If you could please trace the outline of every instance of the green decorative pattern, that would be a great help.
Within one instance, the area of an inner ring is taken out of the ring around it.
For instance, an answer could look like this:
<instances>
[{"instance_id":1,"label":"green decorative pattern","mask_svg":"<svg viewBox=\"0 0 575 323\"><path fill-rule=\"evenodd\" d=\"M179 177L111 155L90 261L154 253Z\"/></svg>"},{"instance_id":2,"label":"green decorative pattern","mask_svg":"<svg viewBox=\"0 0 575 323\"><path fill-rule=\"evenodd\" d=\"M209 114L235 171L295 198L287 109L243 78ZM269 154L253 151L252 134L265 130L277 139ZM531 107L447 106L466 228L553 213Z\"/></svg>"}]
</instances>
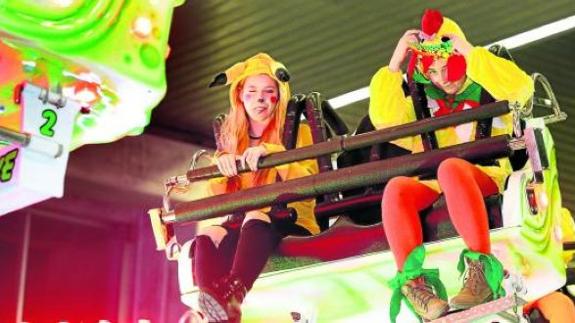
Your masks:
<instances>
[{"instance_id":1,"label":"green decorative pattern","mask_svg":"<svg viewBox=\"0 0 575 323\"><path fill-rule=\"evenodd\" d=\"M547 255L552 263L559 272L564 272L565 265L562 260L560 255L563 250L557 247L563 244L558 240L555 231L561 223L561 210L562 206L558 180L556 153L553 139L548 129L544 124L543 120L539 118L535 119L527 120L527 126L535 127L541 129L545 144L544 148L549 162L549 168L543 171L543 191L547 197L548 201L546 209L539 204L539 209L537 214L532 214L529 210L527 198L526 194L523 194L521 204L524 209L521 213L523 215L522 220L521 234L523 238L530 243L530 247L542 254ZM531 169L530 164L526 164L526 170L531 174Z\"/></svg>"},{"instance_id":2,"label":"green decorative pattern","mask_svg":"<svg viewBox=\"0 0 575 323\"><path fill-rule=\"evenodd\" d=\"M183 2L174 0L159 1L139 0L110 0L88 1L72 0L64 2L13 0L0 0L0 28L3 32L0 42L9 47L0 47L0 56L8 55L6 50L19 52L22 75L13 75L13 83L29 82L56 91L62 88L64 96L74 100L74 86L82 82L97 84L98 101L90 103L90 114L78 116L73 133L71 150L87 143L103 143L116 140L126 135L138 135L149 122L151 111L162 99L166 91L165 66L164 60L168 51L168 41L173 8ZM6 83L0 82L0 91L13 91ZM8 101L1 97L0 105L8 105Z\"/></svg>"}]
</instances>

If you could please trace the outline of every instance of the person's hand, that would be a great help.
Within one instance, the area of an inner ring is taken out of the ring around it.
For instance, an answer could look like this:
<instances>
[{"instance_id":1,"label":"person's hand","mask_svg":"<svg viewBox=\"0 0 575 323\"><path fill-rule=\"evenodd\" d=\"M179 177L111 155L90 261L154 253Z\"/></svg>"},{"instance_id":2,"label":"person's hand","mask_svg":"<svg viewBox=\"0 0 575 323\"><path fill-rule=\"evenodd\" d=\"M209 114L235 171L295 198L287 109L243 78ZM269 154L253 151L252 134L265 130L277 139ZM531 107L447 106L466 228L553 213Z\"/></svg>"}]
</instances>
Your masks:
<instances>
[{"instance_id":1,"label":"person's hand","mask_svg":"<svg viewBox=\"0 0 575 323\"><path fill-rule=\"evenodd\" d=\"M219 170L222 174L223 175L227 177L232 177L238 175L238 171L236 165L237 156L233 154L224 153L216 158L216 164Z\"/></svg>"},{"instance_id":2,"label":"person's hand","mask_svg":"<svg viewBox=\"0 0 575 323\"><path fill-rule=\"evenodd\" d=\"M473 49L473 45L471 44L466 40L454 34L446 34L445 36L450 38L451 41L453 45L453 49L457 52L464 56L465 56Z\"/></svg>"},{"instance_id":3,"label":"person's hand","mask_svg":"<svg viewBox=\"0 0 575 323\"><path fill-rule=\"evenodd\" d=\"M417 37L421 30L414 29L410 29L412 30L407 30L404 34L399 40L392 56L388 67L390 71L395 72L401 71L401 67L406 57L411 44L420 42Z\"/></svg>"},{"instance_id":4,"label":"person's hand","mask_svg":"<svg viewBox=\"0 0 575 323\"><path fill-rule=\"evenodd\" d=\"M247 165L251 171L255 171L259 168L257 165L260 157L268 155L265 147L261 146L256 146L247 148L244 152L240 159L243 169Z\"/></svg>"}]
</instances>

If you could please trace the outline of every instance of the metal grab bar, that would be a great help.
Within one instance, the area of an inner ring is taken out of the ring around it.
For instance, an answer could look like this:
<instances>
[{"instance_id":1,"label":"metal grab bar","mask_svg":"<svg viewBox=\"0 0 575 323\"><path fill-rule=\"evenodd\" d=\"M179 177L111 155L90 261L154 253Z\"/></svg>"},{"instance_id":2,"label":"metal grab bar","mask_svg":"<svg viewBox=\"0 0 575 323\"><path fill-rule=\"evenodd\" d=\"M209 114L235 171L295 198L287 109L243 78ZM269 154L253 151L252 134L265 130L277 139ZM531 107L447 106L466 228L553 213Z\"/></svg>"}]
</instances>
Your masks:
<instances>
[{"instance_id":1,"label":"metal grab bar","mask_svg":"<svg viewBox=\"0 0 575 323\"><path fill-rule=\"evenodd\" d=\"M499 101L476 108L462 111L448 115L427 119L406 124L348 137L337 136L328 141L319 143L312 146L308 146L273 154L260 158L258 164L258 168L268 168L293 162L307 159L316 158L320 156L363 148L376 144L391 141L405 137L413 136L443 128L487 118L499 116L511 112L507 101ZM190 182L214 178L222 176L216 165L187 172L186 177ZM239 173L251 171L247 168L243 168L238 160L237 165Z\"/></svg>"},{"instance_id":2,"label":"metal grab bar","mask_svg":"<svg viewBox=\"0 0 575 323\"><path fill-rule=\"evenodd\" d=\"M472 162L477 162L484 159L495 159L508 156L512 153L510 136L503 135L439 149L428 152L412 154L358 165L318 174L248 189L228 194L214 196L190 202L181 203L175 206L174 210L162 215L162 222L168 224L203 220L216 217L235 212L243 212L279 203L288 203L330 193L383 183L397 176L412 176L433 173L442 161L451 157L463 158Z\"/></svg>"},{"instance_id":3,"label":"metal grab bar","mask_svg":"<svg viewBox=\"0 0 575 323\"><path fill-rule=\"evenodd\" d=\"M544 116L543 119L546 124L550 124L563 121L567 119L567 114L561 110L551 85L547 79L543 74L539 73L533 73L531 76L535 84L541 84L541 85L547 96L547 98L541 98L533 96L528 102L526 106L526 110L521 112L522 118L533 118L533 108L536 106L545 108L549 108L553 110L553 114Z\"/></svg>"},{"instance_id":4,"label":"metal grab bar","mask_svg":"<svg viewBox=\"0 0 575 323\"><path fill-rule=\"evenodd\" d=\"M58 143L40 136L33 135L16 131L0 126L0 141L5 141L11 144L15 144L26 148L30 150L52 158L57 158L61 156L64 150L62 145Z\"/></svg>"}]
</instances>

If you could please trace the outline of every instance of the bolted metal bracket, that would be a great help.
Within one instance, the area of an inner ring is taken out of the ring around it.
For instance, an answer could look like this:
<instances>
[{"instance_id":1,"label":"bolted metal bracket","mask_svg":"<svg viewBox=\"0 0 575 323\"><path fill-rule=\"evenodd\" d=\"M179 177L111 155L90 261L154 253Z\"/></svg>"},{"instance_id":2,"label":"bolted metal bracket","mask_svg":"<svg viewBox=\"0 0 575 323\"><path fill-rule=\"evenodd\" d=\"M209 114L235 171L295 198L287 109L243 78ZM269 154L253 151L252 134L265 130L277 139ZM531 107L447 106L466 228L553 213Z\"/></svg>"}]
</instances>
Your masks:
<instances>
[{"instance_id":1,"label":"bolted metal bracket","mask_svg":"<svg viewBox=\"0 0 575 323\"><path fill-rule=\"evenodd\" d=\"M61 86L58 84L56 88L56 91L51 91L47 89L43 88L42 89L38 98L44 104L50 104L54 106L59 109L64 107L66 104L67 100L65 96L63 95Z\"/></svg>"}]
</instances>

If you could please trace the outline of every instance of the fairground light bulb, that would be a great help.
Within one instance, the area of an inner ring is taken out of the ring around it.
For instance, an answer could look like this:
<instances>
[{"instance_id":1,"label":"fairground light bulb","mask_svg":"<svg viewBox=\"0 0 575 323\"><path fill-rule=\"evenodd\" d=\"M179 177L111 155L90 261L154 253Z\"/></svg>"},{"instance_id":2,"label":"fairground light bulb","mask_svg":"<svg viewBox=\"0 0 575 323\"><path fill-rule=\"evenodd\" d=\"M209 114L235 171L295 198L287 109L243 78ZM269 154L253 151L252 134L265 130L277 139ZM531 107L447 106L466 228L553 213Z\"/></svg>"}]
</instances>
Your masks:
<instances>
[{"instance_id":1,"label":"fairground light bulb","mask_svg":"<svg viewBox=\"0 0 575 323\"><path fill-rule=\"evenodd\" d=\"M146 16L137 16L132 25L132 29L133 33L140 37L145 38L150 36L153 28L153 26L152 22L150 18Z\"/></svg>"},{"instance_id":2,"label":"fairground light bulb","mask_svg":"<svg viewBox=\"0 0 575 323\"><path fill-rule=\"evenodd\" d=\"M540 189L537 195L537 203L540 209L545 210L546 210L549 204L549 201L548 196L545 189Z\"/></svg>"},{"instance_id":3,"label":"fairground light bulb","mask_svg":"<svg viewBox=\"0 0 575 323\"><path fill-rule=\"evenodd\" d=\"M98 89L98 85L94 83L83 82L76 84L74 91L74 99L84 104L90 105L96 102L99 98Z\"/></svg>"},{"instance_id":4,"label":"fairground light bulb","mask_svg":"<svg viewBox=\"0 0 575 323\"><path fill-rule=\"evenodd\" d=\"M58 6L63 7L67 7L71 5L72 5L75 0L52 0L52 4L53 3Z\"/></svg>"}]
</instances>

